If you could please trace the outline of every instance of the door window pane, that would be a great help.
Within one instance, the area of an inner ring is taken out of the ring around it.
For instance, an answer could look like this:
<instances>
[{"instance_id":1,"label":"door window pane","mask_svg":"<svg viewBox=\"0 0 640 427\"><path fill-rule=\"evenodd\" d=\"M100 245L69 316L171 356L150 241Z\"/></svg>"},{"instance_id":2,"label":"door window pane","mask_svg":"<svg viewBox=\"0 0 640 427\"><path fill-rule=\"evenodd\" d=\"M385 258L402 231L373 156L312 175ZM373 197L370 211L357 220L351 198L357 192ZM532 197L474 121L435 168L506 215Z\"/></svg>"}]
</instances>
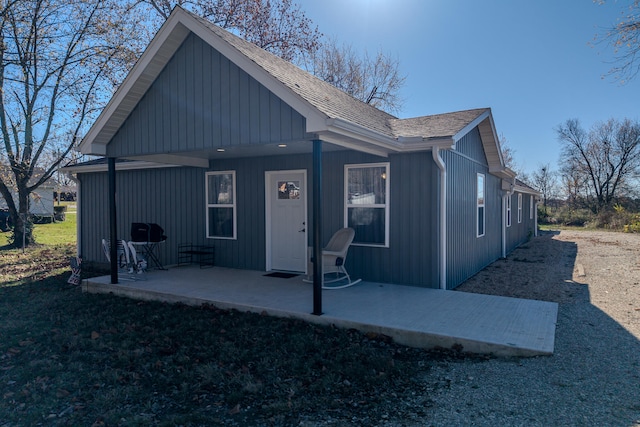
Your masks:
<instances>
[{"instance_id":1,"label":"door window pane","mask_svg":"<svg viewBox=\"0 0 640 427\"><path fill-rule=\"evenodd\" d=\"M301 195L300 191L300 181L277 181L278 190L277 188L278 194L278 200L289 199L300 199Z\"/></svg>"}]
</instances>

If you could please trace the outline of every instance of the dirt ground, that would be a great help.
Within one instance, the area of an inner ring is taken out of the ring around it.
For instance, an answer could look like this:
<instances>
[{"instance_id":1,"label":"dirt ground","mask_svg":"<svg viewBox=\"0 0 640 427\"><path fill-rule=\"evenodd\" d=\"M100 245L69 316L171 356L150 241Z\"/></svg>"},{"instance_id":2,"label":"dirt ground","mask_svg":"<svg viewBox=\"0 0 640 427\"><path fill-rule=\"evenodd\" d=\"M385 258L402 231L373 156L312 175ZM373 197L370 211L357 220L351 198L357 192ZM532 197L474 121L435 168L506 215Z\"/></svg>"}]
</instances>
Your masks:
<instances>
[{"instance_id":1,"label":"dirt ground","mask_svg":"<svg viewBox=\"0 0 640 427\"><path fill-rule=\"evenodd\" d=\"M505 259L496 261L456 289L460 291L542 300L568 304L580 302L589 302L607 314L634 335L640 339L640 235L636 234L600 231L565 230L545 232L518 248Z\"/></svg>"}]
</instances>

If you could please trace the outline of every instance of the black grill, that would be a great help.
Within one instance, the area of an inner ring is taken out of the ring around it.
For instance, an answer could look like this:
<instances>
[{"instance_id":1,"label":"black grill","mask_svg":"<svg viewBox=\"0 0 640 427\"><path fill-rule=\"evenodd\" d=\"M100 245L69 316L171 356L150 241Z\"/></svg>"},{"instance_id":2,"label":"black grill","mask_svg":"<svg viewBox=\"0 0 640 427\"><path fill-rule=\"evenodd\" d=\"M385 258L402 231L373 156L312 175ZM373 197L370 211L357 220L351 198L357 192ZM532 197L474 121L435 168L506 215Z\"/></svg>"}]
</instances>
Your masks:
<instances>
[{"instance_id":1,"label":"black grill","mask_svg":"<svg viewBox=\"0 0 640 427\"><path fill-rule=\"evenodd\" d=\"M164 235L164 229L157 224L153 223L132 223L131 228L131 241L136 242L150 242L155 243L163 241L167 239L167 236Z\"/></svg>"}]
</instances>

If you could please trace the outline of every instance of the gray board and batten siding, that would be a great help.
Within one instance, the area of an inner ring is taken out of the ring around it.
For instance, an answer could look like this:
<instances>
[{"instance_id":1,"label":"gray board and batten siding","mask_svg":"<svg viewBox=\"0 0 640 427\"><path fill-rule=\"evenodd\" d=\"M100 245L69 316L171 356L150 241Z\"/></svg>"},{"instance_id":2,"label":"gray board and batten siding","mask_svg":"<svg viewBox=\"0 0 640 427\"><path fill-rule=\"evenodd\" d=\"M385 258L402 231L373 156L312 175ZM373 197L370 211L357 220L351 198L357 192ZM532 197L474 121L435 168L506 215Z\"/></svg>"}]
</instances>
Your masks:
<instances>
[{"instance_id":1,"label":"gray board and batten siding","mask_svg":"<svg viewBox=\"0 0 640 427\"><path fill-rule=\"evenodd\" d=\"M452 289L501 256L502 234L501 179L490 174L479 131L475 128L456 143L456 149L443 151L442 156L447 168L447 288ZM485 183L485 232L483 236L477 237L477 177L479 173L484 175Z\"/></svg>"},{"instance_id":2,"label":"gray board and batten siding","mask_svg":"<svg viewBox=\"0 0 640 427\"><path fill-rule=\"evenodd\" d=\"M306 200L311 203L312 154L282 155L251 157L251 146L302 141L309 144L304 117L281 99L198 37L191 34L184 41L134 108L107 146L107 156L132 158L158 154L187 154L209 156L218 148L247 146L242 158L210 161L209 170L236 170L237 202L237 240L206 239L205 168L171 167L135 170L118 170L117 175L118 233L121 238L129 238L131 222L160 223L169 239L158 247L165 264L176 264L178 243L215 244L217 265L243 269L263 270L266 264L264 179L266 171L307 169L309 196ZM323 243L327 242L334 231L344 226L344 165L390 162L390 204L389 247L352 246L347 261L347 268L353 276L366 280L438 288L438 170L429 151L380 157L347 150L324 152L323 168ZM501 197L500 180L489 173L479 132L476 127L458 142L455 150L443 150L442 156L447 166L448 193L447 216L447 288L453 288L501 255ZM107 173L79 173L81 188L81 254L89 261L105 261L99 242L108 235ZM485 237L476 237L476 173L484 173L486 186ZM513 222L508 233L508 248L514 248L523 237ZM308 206L309 221L314 221Z\"/></svg>"},{"instance_id":3,"label":"gray board and batten siding","mask_svg":"<svg viewBox=\"0 0 640 427\"><path fill-rule=\"evenodd\" d=\"M527 241L535 234L535 230L537 226L535 222L535 197L533 203L533 218L531 218L531 195L526 193L522 193L522 219L520 223L518 221L518 194L521 194L516 191L511 196L511 225L506 228L506 250L508 254L523 243Z\"/></svg>"},{"instance_id":4,"label":"gray board and batten siding","mask_svg":"<svg viewBox=\"0 0 640 427\"><path fill-rule=\"evenodd\" d=\"M161 259L168 265L177 263L177 247L179 243L211 244L215 246L215 263L220 266L243 269L264 270L266 264L264 179L266 171L305 169L311 177L312 158L310 154L212 160L210 170L236 170L237 202L237 240L206 239L205 169L189 167L176 167L118 171L116 175L118 233L120 238L128 239L131 222L155 222L163 227L168 238L159 248ZM351 246L347 262L347 269L353 276L371 281L405 284L434 288L438 287L436 250L437 240L437 211L433 209L437 187L437 170L429 152L393 155L385 158L347 150L323 153L323 244L327 243L333 233L344 226L344 165L351 164L389 162L390 197L390 247ZM82 224L95 224L84 228L81 235L81 252L86 261L106 262L99 242L109 234L108 203L106 191L107 173L97 173L80 173ZM309 204L312 200L311 185L307 186ZM308 209L309 221L313 221L311 205Z\"/></svg>"},{"instance_id":5,"label":"gray board and batten siding","mask_svg":"<svg viewBox=\"0 0 640 427\"><path fill-rule=\"evenodd\" d=\"M111 157L125 157L155 154L172 154L242 145L263 144L304 140L305 134L305 119L296 111L237 66L192 33L186 39L133 110L125 122L107 146L107 155Z\"/></svg>"}]
</instances>

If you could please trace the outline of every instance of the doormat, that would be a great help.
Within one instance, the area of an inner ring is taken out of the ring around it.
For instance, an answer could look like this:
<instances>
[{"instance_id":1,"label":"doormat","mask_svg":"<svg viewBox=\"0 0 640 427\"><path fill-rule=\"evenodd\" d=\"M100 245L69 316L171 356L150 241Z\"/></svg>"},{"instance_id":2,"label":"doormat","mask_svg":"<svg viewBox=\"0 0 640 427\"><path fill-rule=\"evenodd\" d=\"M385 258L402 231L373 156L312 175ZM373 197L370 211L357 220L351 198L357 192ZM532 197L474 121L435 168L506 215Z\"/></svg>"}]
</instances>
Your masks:
<instances>
[{"instance_id":1,"label":"doormat","mask_svg":"<svg viewBox=\"0 0 640 427\"><path fill-rule=\"evenodd\" d=\"M291 278L299 276L299 274L292 273L278 272L274 272L270 273L263 275L267 277L286 278Z\"/></svg>"}]
</instances>

